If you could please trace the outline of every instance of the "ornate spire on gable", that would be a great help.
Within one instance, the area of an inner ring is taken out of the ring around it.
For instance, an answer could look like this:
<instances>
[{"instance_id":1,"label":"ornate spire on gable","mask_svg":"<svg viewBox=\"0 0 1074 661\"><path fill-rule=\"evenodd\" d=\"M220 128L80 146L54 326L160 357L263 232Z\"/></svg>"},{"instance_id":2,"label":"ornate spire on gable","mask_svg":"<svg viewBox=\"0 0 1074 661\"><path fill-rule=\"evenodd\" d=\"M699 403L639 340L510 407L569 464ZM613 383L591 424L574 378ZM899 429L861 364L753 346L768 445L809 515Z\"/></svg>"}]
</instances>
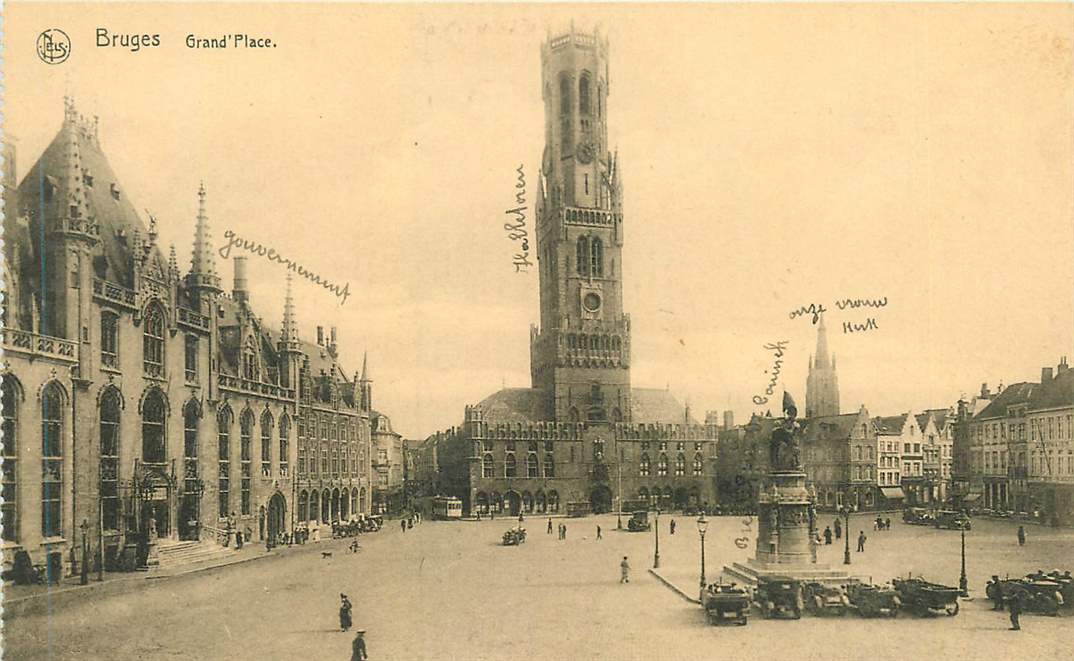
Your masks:
<instances>
[{"instance_id":1,"label":"ornate spire on gable","mask_svg":"<svg viewBox=\"0 0 1074 661\"><path fill-rule=\"evenodd\" d=\"M176 249L173 242L170 246L169 260L168 264L169 268L169 278L173 280L177 280L179 276L179 269L178 267Z\"/></svg>"},{"instance_id":2,"label":"ornate spire on gable","mask_svg":"<svg viewBox=\"0 0 1074 661\"><path fill-rule=\"evenodd\" d=\"M292 277L289 271L286 277L286 289L282 327L281 326L280 349L281 352L299 352L300 348L298 338L297 325L292 290Z\"/></svg>"},{"instance_id":3,"label":"ornate spire on gable","mask_svg":"<svg viewBox=\"0 0 1074 661\"><path fill-rule=\"evenodd\" d=\"M194 289L216 294L221 291L219 276L216 272L209 223L205 208L206 194L204 184L200 183L198 193L198 212L196 220L195 235L191 261L191 268L187 277L188 285Z\"/></svg>"}]
</instances>

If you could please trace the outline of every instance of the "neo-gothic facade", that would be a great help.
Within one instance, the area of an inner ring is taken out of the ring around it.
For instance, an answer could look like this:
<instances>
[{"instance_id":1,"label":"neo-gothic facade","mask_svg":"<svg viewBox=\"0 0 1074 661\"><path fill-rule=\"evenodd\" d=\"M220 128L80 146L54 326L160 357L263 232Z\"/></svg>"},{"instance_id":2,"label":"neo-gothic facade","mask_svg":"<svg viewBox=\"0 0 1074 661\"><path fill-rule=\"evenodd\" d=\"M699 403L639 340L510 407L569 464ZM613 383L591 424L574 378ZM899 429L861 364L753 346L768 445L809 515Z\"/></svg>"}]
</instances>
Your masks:
<instances>
[{"instance_id":1,"label":"neo-gothic facade","mask_svg":"<svg viewBox=\"0 0 1074 661\"><path fill-rule=\"evenodd\" d=\"M531 328L531 387L500 390L476 405L466 407L463 424L447 432L438 447L442 487L463 499L464 509L472 513L565 511L569 505L605 512L614 506L642 500L665 507L715 503L715 464L718 421L713 413L701 425L667 391L632 387L630 376L630 317L623 310L624 215L618 157L609 149L607 130L609 87L608 43L599 36L572 32L549 39L542 47L542 96L545 112L545 143L536 206L536 228L540 291L540 325Z\"/></svg>"},{"instance_id":2,"label":"neo-gothic facade","mask_svg":"<svg viewBox=\"0 0 1074 661\"><path fill-rule=\"evenodd\" d=\"M246 286L244 261L236 258L234 291L225 295L216 269L204 187L199 192L191 268L181 274L173 247L167 259L157 245L156 219L143 222L102 151L96 123L84 120L67 99L62 129L17 186L13 146L5 146L4 198L5 300L3 311L3 544L7 563L21 549L53 575L72 569L84 533L96 559L103 545L107 563L149 536L162 541L218 538L229 517L253 539L272 539L304 520L327 521L370 510L369 382L342 371L334 334L315 343L299 340L289 288L281 329L266 328L253 310Z\"/></svg>"}]
</instances>

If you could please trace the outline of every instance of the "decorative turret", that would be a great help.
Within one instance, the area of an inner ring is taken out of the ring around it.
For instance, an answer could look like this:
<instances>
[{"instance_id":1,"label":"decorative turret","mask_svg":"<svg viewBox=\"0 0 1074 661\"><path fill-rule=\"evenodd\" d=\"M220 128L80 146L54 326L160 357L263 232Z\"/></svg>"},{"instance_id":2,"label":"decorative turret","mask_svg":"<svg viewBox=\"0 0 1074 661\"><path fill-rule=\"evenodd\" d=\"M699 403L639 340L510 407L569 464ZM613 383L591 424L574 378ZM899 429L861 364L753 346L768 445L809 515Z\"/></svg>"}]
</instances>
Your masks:
<instances>
[{"instance_id":1,"label":"decorative turret","mask_svg":"<svg viewBox=\"0 0 1074 661\"><path fill-rule=\"evenodd\" d=\"M179 270L177 260L176 249L174 244L170 244L169 263L169 276L170 280L176 280L179 276Z\"/></svg>"},{"instance_id":2,"label":"decorative turret","mask_svg":"<svg viewBox=\"0 0 1074 661\"><path fill-rule=\"evenodd\" d=\"M191 259L191 268L187 278L187 285L196 293L216 294L221 291L220 279L216 271L209 224L205 206L206 198L206 193L204 185L200 183L198 193L198 212L196 220L195 235Z\"/></svg>"},{"instance_id":3,"label":"decorative turret","mask_svg":"<svg viewBox=\"0 0 1074 661\"><path fill-rule=\"evenodd\" d=\"M372 382L368 375L367 360L367 352L363 352L363 359L361 375L359 383L360 409L364 411L372 411L371 390L371 386Z\"/></svg>"}]
</instances>

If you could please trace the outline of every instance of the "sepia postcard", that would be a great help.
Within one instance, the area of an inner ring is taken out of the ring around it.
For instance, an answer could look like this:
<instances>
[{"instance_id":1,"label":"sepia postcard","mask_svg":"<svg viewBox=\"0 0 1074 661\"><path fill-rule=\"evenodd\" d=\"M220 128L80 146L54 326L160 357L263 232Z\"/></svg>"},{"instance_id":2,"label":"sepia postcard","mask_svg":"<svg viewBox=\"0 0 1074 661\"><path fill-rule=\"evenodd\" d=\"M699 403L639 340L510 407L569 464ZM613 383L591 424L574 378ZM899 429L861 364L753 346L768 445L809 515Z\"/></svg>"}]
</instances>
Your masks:
<instances>
[{"instance_id":1,"label":"sepia postcard","mask_svg":"<svg viewBox=\"0 0 1074 661\"><path fill-rule=\"evenodd\" d=\"M1074 139L1074 5L1067 3L513 3L13 2L3 3L2 448L2 659L506 660L1069 658L1074 630Z\"/></svg>"}]
</instances>

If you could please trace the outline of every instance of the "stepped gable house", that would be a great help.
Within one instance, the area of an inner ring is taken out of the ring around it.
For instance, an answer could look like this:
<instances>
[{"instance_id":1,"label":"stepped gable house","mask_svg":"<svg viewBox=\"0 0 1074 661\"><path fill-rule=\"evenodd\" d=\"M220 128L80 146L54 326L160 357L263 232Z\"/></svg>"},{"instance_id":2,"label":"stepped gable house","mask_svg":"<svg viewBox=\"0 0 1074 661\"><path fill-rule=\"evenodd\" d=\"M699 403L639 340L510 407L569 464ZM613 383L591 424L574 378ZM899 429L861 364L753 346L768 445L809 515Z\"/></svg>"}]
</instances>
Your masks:
<instances>
[{"instance_id":1,"label":"stepped gable house","mask_svg":"<svg viewBox=\"0 0 1074 661\"><path fill-rule=\"evenodd\" d=\"M252 540L271 539L306 519L323 521L370 509L369 386L347 376L340 364L334 329L328 341L320 330L317 344L299 340L289 286L281 330L267 328L254 311L246 285L244 261L236 257L233 293L223 294L210 237L206 190L200 188L190 270L181 274L173 248L166 258L157 244L156 219L141 219L102 151L96 120L86 122L67 98L62 128L16 189L14 149L5 145L4 199L3 420L3 543L7 562L21 549L53 575L75 569L84 533L97 559L102 539L107 563L125 547L153 535L162 546L182 540L217 539L231 512Z\"/></svg>"},{"instance_id":2,"label":"stepped gable house","mask_svg":"<svg viewBox=\"0 0 1074 661\"><path fill-rule=\"evenodd\" d=\"M718 423L714 412L700 425L667 391L632 387L630 375L631 350L630 317L623 310L625 224L619 159L609 148L607 134L610 84L607 39L572 31L545 41L541 53L546 138L536 204L536 225L540 296L540 325L531 327L531 387L504 389L465 409L463 425L448 432L438 449L442 487L461 497L468 512L562 512L569 508L607 512L615 505L640 505L640 501L666 507L716 503L715 466Z\"/></svg>"}]
</instances>

